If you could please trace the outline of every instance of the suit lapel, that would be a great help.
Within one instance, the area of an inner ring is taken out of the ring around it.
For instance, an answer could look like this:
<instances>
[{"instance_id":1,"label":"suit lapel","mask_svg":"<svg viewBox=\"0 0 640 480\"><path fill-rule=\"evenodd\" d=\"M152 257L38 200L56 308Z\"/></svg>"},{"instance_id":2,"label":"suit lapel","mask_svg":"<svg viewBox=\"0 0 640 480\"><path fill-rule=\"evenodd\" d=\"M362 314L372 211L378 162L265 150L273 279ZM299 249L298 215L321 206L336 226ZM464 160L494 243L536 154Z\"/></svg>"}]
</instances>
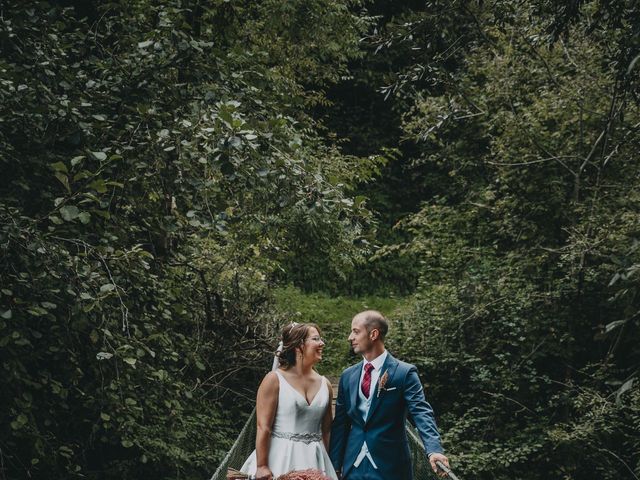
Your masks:
<instances>
[{"instance_id":1,"label":"suit lapel","mask_svg":"<svg viewBox=\"0 0 640 480\"><path fill-rule=\"evenodd\" d=\"M364 421L358 409L358 395L360 380L362 370L363 360L357 364L357 368L354 368L349 380L349 384L350 392L349 390L350 405L348 411L352 419L353 419L358 423L364 426Z\"/></svg>"},{"instance_id":2,"label":"suit lapel","mask_svg":"<svg viewBox=\"0 0 640 480\"><path fill-rule=\"evenodd\" d=\"M379 383L386 371L388 374L387 384L391 383L395 372L399 362L389 354L388 354L387 358L382 366L378 380ZM373 396L371 400L371 404L365 424L370 421L379 405L383 401L384 392L381 392L380 396L378 396L378 382L373 387L371 394Z\"/></svg>"}]
</instances>

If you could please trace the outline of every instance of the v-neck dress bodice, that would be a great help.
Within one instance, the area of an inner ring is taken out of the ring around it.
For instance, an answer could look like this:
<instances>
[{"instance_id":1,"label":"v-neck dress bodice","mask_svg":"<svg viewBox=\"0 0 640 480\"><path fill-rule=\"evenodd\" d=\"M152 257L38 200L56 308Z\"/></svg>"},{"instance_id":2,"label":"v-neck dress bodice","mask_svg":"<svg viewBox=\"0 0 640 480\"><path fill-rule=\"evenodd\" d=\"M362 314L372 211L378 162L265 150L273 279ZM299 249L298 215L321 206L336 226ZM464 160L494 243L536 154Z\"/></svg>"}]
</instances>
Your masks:
<instances>
[{"instance_id":1,"label":"v-neck dress bodice","mask_svg":"<svg viewBox=\"0 0 640 480\"><path fill-rule=\"evenodd\" d=\"M319 390L310 402L288 382L282 373L276 370L276 374L279 380L278 404L273 424L269 450L268 465L275 477L295 470L314 469L320 470L332 479L338 480L322 440L321 424L330 401L326 377L322 377L322 384ZM253 476L257 469L255 449L240 470Z\"/></svg>"}]
</instances>

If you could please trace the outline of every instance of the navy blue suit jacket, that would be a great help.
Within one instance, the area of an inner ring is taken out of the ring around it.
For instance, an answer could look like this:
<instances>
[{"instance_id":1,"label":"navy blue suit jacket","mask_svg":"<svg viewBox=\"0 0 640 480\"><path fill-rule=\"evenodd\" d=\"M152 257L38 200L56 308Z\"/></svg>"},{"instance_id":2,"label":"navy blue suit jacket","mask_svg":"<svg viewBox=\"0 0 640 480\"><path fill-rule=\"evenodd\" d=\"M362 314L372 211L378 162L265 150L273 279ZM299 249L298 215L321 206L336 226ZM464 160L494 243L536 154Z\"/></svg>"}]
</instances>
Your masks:
<instances>
[{"instance_id":1,"label":"navy blue suit jacket","mask_svg":"<svg viewBox=\"0 0 640 480\"><path fill-rule=\"evenodd\" d=\"M404 422L409 414L421 437L427 454L436 452L443 453L432 409L426 400L415 366L398 360L389 354L381 369L380 378L387 372L388 378L384 389L379 391L377 385L373 386L371 404L366 421L357 407L359 399L358 392L363 361L345 370L340 379L334 419L331 432L329 452L334 468L341 471L344 478L353 466L365 440L382 478L412 479L412 468Z\"/></svg>"}]
</instances>

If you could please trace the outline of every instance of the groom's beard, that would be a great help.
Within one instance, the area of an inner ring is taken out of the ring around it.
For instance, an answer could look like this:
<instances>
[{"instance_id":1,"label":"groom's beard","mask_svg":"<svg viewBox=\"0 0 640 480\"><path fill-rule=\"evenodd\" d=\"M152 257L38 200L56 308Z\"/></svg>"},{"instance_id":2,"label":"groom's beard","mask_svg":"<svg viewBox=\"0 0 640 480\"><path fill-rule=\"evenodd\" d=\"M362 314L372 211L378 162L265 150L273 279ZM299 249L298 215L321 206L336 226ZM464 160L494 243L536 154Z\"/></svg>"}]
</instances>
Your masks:
<instances>
[{"instance_id":1,"label":"groom's beard","mask_svg":"<svg viewBox=\"0 0 640 480\"><path fill-rule=\"evenodd\" d=\"M353 357L357 356L356 352L354 350L352 345L350 343L349 350L349 357Z\"/></svg>"}]
</instances>

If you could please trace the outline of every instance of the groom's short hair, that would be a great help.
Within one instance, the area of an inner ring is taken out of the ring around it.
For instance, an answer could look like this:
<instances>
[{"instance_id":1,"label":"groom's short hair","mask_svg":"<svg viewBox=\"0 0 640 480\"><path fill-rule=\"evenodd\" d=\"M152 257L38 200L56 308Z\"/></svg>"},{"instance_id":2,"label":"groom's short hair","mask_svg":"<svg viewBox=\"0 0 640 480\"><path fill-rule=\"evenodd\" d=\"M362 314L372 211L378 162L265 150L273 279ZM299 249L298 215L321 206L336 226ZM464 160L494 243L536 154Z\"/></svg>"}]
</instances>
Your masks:
<instances>
[{"instance_id":1,"label":"groom's short hair","mask_svg":"<svg viewBox=\"0 0 640 480\"><path fill-rule=\"evenodd\" d=\"M361 313L364 321L364 325L368 333L375 329L379 330L380 339L384 341L389 328L388 322L384 316L379 311L373 310L368 310Z\"/></svg>"}]
</instances>

